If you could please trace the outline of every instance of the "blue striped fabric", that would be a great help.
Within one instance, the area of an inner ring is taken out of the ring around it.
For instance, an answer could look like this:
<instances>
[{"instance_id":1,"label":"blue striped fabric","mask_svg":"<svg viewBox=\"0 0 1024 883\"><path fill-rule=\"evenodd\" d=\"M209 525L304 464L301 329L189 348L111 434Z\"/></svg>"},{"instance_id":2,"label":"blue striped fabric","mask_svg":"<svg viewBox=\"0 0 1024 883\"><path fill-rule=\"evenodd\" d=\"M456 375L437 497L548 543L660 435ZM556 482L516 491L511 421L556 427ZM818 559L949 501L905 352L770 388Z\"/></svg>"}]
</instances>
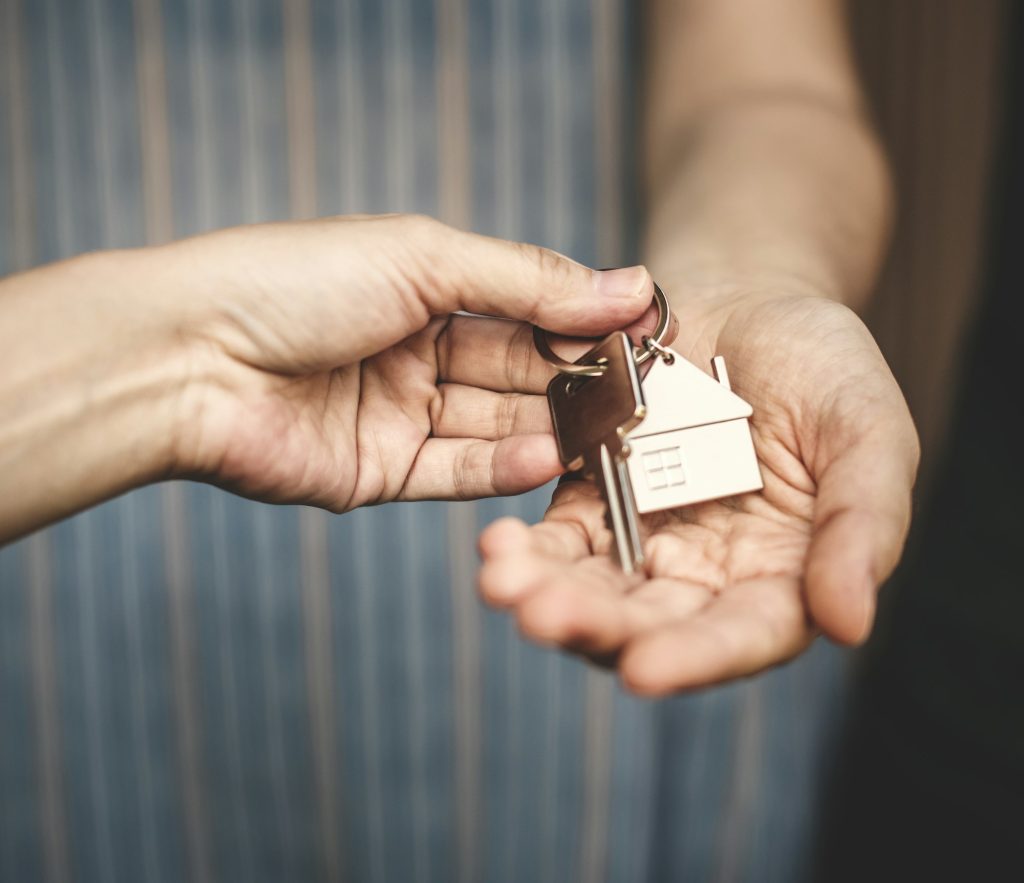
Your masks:
<instances>
[{"instance_id":1,"label":"blue striped fabric","mask_svg":"<svg viewBox=\"0 0 1024 883\"><path fill-rule=\"evenodd\" d=\"M386 506L342 516L250 503L205 486L181 483L139 490L0 551L0 873L3 881L486 881L795 880L803 864L816 780L841 695L843 656L821 646L797 664L742 685L661 703L639 702L575 660L523 644L506 617L484 611L474 597L475 534L503 513L539 519L550 489L512 500ZM393 211L425 211L487 233L542 242L589 263L609 265L628 258L636 217L628 211L630 145L620 140L634 78L627 6L596 0L0 0L0 274L101 247L140 245L226 225L299 215Z\"/></svg>"}]
</instances>

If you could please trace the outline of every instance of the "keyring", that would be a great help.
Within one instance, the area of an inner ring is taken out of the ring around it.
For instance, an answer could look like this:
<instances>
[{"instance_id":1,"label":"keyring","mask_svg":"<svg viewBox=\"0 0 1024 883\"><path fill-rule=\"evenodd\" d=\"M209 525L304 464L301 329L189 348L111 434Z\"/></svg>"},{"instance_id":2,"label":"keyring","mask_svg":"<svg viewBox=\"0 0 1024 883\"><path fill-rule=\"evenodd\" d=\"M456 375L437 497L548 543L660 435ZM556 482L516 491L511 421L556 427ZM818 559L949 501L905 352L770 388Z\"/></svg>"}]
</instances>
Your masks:
<instances>
[{"instance_id":1,"label":"keyring","mask_svg":"<svg viewBox=\"0 0 1024 883\"><path fill-rule=\"evenodd\" d=\"M652 335L643 338L643 346L633 346L635 364L639 367L664 350L662 342L671 322L671 310L665 295L658 285L654 282L654 299L658 307L658 321ZM599 364L589 365L580 365L566 361L557 355L551 348L547 338L547 332L539 326L534 326L534 342L537 350L546 361L562 373L574 376L599 376L604 373L605 367Z\"/></svg>"}]
</instances>

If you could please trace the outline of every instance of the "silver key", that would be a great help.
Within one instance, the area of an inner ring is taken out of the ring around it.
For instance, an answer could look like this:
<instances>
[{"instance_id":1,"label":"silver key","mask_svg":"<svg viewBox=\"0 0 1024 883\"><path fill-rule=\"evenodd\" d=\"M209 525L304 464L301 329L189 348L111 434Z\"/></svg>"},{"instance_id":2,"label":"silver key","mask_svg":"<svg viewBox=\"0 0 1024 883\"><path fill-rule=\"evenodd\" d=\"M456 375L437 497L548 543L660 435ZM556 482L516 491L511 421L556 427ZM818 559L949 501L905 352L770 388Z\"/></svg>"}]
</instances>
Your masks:
<instances>
[{"instance_id":1,"label":"silver key","mask_svg":"<svg viewBox=\"0 0 1024 883\"><path fill-rule=\"evenodd\" d=\"M669 348L658 347L659 357L642 382L648 413L642 422L631 430L627 439L632 452L627 464L639 514L693 504L761 489L763 485L748 421L752 414L752 407L731 390L723 358L712 359L713 378Z\"/></svg>"},{"instance_id":2,"label":"silver key","mask_svg":"<svg viewBox=\"0 0 1024 883\"><path fill-rule=\"evenodd\" d=\"M575 377L560 373L548 385L548 398L562 463L569 469L583 469L584 476L595 478L606 503L606 520L613 534L618 561L626 573L633 573L643 564L643 558L636 505L626 459L630 453L624 437L644 419L646 410L631 343L624 333L616 331L580 358L575 364L601 366L604 370L599 376Z\"/></svg>"}]
</instances>

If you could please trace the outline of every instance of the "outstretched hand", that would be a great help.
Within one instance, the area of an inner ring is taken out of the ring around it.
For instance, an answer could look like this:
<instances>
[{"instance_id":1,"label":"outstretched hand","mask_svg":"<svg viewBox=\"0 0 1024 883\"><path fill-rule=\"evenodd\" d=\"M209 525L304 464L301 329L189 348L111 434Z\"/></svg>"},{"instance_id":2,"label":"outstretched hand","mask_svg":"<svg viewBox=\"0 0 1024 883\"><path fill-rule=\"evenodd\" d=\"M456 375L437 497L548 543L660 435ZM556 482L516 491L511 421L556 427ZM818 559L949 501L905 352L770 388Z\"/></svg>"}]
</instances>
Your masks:
<instances>
[{"instance_id":1,"label":"outstretched hand","mask_svg":"<svg viewBox=\"0 0 1024 883\"><path fill-rule=\"evenodd\" d=\"M481 536L481 590L490 603L511 609L525 635L617 667L627 685L640 693L665 694L749 675L787 660L805 649L819 631L842 643L859 643L871 631L877 590L898 562L909 523L912 489L919 456L917 436L903 397L870 333L849 309L823 299L768 292L736 292L689 310L674 348L706 370L714 354L726 357L733 389L753 406L752 432L765 486L762 492L644 516L646 574L628 578L611 558L611 536L605 525L603 504L592 481L563 480L542 523L529 527L513 518L495 522Z\"/></svg>"},{"instance_id":2,"label":"outstretched hand","mask_svg":"<svg viewBox=\"0 0 1024 883\"><path fill-rule=\"evenodd\" d=\"M571 335L596 335L627 325L642 334L653 326L652 283L644 267L596 272L547 249L465 233L424 217L393 215L252 226L220 231L160 247L96 253L0 280L0 543L142 483L173 476L200 479L264 501L309 503L338 511L384 501L514 494L538 486L561 472L542 388L550 371L533 357L532 322Z\"/></svg>"},{"instance_id":3,"label":"outstretched hand","mask_svg":"<svg viewBox=\"0 0 1024 883\"><path fill-rule=\"evenodd\" d=\"M216 363L201 372L216 376L217 383L196 388L194 431L180 458L192 472L245 495L271 501L312 503L337 511L388 501L434 498L460 499L519 493L542 484L561 472L544 398L534 390L531 322L542 322L567 333L602 333L626 323L645 329L654 287L643 267L596 272L547 249L465 233L419 216L381 216L235 229L177 245L231 280L231 286L209 299L222 305L204 325L202 358Z\"/></svg>"}]
</instances>

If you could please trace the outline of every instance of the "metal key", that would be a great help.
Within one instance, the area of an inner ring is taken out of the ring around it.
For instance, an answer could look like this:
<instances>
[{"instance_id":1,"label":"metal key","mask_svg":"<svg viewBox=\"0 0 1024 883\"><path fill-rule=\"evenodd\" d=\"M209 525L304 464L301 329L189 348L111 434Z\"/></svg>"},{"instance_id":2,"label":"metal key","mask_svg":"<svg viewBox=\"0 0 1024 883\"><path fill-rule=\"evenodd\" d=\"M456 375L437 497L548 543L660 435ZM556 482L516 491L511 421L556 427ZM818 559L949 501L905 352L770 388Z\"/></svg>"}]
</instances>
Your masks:
<instances>
[{"instance_id":1,"label":"metal key","mask_svg":"<svg viewBox=\"0 0 1024 883\"><path fill-rule=\"evenodd\" d=\"M643 563L637 512L630 478L625 461L629 451L624 437L643 420L646 409L631 342L623 332L614 332L578 360L575 364L599 366L603 369L601 375L586 377L559 374L549 384L547 394L562 463L569 469L582 469L585 476L595 478L606 503L606 520L614 536L618 561L626 573L634 573Z\"/></svg>"}]
</instances>

